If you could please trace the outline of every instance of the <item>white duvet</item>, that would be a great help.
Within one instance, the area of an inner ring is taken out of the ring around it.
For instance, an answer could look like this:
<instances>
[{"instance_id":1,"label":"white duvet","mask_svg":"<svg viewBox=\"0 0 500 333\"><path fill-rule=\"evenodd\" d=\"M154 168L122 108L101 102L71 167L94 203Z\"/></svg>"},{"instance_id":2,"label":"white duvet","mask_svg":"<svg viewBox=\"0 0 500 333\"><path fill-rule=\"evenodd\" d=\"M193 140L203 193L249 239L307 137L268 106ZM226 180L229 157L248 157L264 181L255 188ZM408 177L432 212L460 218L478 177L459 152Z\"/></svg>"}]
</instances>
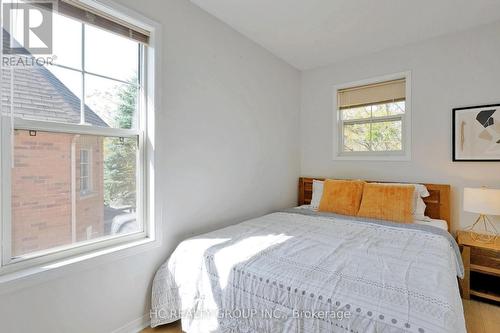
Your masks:
<instances>
[{"instance_id":1,"label":"white duvet","mask_svg":"<svg viewBox=\"0 0 500 333\"><path fill-rule=\"evenodd\" d=\"M153 283L151 326L155 326L182 318L182 328L186 333L203 332L387 332L443 332L456 333L465 332L464 316L457 283L461 262L449 237L423 229L415 229L396 224L353 220L341 217L289 212L281 212L268 215L186 240L180 244L166 263L158 270Z\"/></svg>"}]
</instances>

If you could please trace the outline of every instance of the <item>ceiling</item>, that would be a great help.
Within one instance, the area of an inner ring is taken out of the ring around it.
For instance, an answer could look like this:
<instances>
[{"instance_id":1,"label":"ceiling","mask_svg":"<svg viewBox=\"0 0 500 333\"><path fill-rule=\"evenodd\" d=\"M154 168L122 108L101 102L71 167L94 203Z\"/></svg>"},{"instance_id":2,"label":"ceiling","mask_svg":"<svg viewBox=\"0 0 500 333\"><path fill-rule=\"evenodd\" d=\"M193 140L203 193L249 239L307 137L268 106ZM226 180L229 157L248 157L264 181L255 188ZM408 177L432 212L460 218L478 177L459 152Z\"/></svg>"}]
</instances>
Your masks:
<instances>
[{"instance_id":1,"label":"ceiling","mask_svg":"<svg viewBox=\"0 0 500 333\"><path fill-rule=\"evenodd\" d=\"M352 57L371 53L388 48L399 46L466 29L500 20L500 0L190 0L197 5L264 47L298 69L307 69L321 66Z\"/></svg>"}]
</instances>

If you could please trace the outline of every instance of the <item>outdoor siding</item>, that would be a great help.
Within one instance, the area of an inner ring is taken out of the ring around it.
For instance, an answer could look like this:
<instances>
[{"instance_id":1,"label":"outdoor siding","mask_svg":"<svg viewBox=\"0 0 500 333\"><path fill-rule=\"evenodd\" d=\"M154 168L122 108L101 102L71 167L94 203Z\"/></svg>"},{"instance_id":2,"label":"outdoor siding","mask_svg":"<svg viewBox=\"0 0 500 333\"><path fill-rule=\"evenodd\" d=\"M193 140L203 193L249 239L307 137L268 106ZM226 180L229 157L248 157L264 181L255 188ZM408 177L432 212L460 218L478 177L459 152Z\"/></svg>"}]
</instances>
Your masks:
<instances>
[{"instance_id":1,"label":"outdoor siding","mask_svg":"<svg viewBox=\"0 0 500 333\"><path fill-rule=\"evenodd\" d=\"M92 237L102 236L103 226L103 195L102 190L92 193L84 198L79 197L79 145L80 137L70 134L39 132L34 136L30 136L28 131L16 130L14 146L14 166L12 174L12 252L14 256L70 243L72 239L71 223L72 219L71 202L71 146L74 139L77 147L75 156L76 166L76 215L77 227L76 234L77 240L87 240L87 227L92 226ZM93 144L92 173L94 189L102 189L102 140L98 138L91 138ZM89 139L85 138L86 144L89 144Z\"/></svg>"}]
</instances>

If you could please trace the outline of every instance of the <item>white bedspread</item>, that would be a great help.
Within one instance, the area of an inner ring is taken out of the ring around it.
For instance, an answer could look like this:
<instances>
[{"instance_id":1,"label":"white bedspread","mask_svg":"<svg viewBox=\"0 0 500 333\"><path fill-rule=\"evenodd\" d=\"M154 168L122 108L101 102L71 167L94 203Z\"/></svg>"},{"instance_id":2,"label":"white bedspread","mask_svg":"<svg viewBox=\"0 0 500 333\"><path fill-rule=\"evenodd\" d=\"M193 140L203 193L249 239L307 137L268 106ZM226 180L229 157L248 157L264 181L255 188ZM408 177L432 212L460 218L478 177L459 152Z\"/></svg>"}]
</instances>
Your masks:
<instances>
[{"instance_id":1,"label":"white bedspread","mask_svg":"<svg viewBox=\"0 0 500 333\"><path fill-rule=\"evenodd\" d=\"M457 274L460 275L456 254L446 237L423 230L346 219L281 212L268 215L186 240L179 245L170 258L157 272L153 285L151 321L152 327L182 318L182 328L186 333L205 332L400 332L446 332L455 333L466 332L462 306L457 283Z\"/></svg>"}]
</instances>

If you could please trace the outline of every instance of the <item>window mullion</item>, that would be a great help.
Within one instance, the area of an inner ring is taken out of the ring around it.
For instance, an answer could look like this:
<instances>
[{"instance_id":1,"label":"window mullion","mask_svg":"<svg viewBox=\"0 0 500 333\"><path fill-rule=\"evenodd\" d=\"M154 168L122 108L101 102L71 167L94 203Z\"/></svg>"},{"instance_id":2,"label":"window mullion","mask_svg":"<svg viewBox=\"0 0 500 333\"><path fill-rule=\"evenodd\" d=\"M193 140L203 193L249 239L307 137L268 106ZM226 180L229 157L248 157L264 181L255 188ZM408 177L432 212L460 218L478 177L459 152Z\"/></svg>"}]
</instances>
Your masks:
<instances>
[{"instance_id":1,"label":"window mullion","mask_svg":"<svg viewBox=\"0 0 500 333\"><path fill-rule=\"evenodd\" d=\"M82 63L81 84L82 85L80 103L80 121L81 125L86 123L85 114L85 93L86 95L85 88L85 48L85 27L83 23L81 25L82 29L81 30L81 59Z\"/></svg>"},{"instance_id":2,"label":"window mullion","mask_svg":"<svg viewBox=\"0 0 500 333\"><path fill-rule=\"evenodd\" d=\"M143 87L144 79L144 68L145 64L144 59L144 46L140 44L138 46L138 55L137 78L137 97L135 102L135 106L137 114L135 127L139 129L141 134L137 138L136 145L138 154L136 156L136 203L136 217L142 221L142 231L151 234L147 223L146 204L147 197L146 176L146 171L145 167L146 163L146 153L144 141L144 134L146 130L147 112L144 95L145 91Z\"/></svg>"},{"instance_id":3,"label":"window mullion","mask_svg":"<svg viewBox=\"0 0 500 333\"><path fill-rule=\"evenodd\" d=\"M371 105L370 108L370 118L369 131L370 135L369 140L369 151L371 152L373 151L372 134L373 115L373 105Z\"/></svg>"},{"instance_id":4,"label":"window mullion","mask_svg":"<svg viewBox=\"0 0 500 333\"><path fill-rule=\"evenodd\" d=\"M396 121L400 121L403 119L404 115L393 115L389 116L384 116L371 118L371 122L373 123L386 122Z\"/></svg>"},{"instance_id":5,"label":"window mullion","mask_svg":"<svg viewBox=\"0 0 500 333\"><path fill-rule=\"evenodd\" d=\"M51 66L57 67L76 72L90 75L95 76L102 78L107 79L129 85L138 86L140 85L136 82L132 82L119 79L109 76L85 70L85 71L71 67L59 64L52 64Z\"/></svg>"},{"instance_id":6,"label":"window mullion","mask_svg":"<svg viewBox=\"0 0 500 333\"><path fill-rule=\"evenodd\" d=\"M371 118L363 118L347 120L343 120L342 123L345 124L364 124L373 123L384 122L397 121L401 121L404 119L404 115L394 115L392 116L375 117Z\"/></svg>"},{"instance_id":7,"label":"window mullion","mask_svg":"<svg viewBox=\"0 0 500 333\"><path fill-rule=\"evenodd\" d=\"M73 134L92 135L114 137L137 137L142 132L139 130L102 127L74 124L61 123L42 121L22 119L15 119L14 126L15 129L24 130L35 130L47 132L68 133Z\"/></svg>"},{"instance_id":8,"label":"window mullion","mask_svg":"<svg viewBox=\"0 0 500 333\"><path fill-rule=\"evenodd\" d=\"M7 121L6 117L2 117L0 123L2 127L0 132L1 136L0 140L1 144L0 150L2 155L1 158L0 165L2 180L1 184L2 188L0 209L1 215L0 236L0 267L7 265L11 262L12 244L12 216L11 205L12 179L12 161L13 155L11 152L11 145L13 132L10 127L11 126L10 121Z\"/></svg>"},{"instance_id":9,"label":"window mullion","mask_svg":"<svg viewBox=\"0 0 500 333\"><path fill-rule=\"evenodd\" d=\"M86 71L86 70L82 72L85 74L86 74L102 78L110 80L124 84L135 86L138 86L138 84L133 82L127 81L122 80L105 75L96 73L94 72Z\"/></svg>"}]
</instances>

